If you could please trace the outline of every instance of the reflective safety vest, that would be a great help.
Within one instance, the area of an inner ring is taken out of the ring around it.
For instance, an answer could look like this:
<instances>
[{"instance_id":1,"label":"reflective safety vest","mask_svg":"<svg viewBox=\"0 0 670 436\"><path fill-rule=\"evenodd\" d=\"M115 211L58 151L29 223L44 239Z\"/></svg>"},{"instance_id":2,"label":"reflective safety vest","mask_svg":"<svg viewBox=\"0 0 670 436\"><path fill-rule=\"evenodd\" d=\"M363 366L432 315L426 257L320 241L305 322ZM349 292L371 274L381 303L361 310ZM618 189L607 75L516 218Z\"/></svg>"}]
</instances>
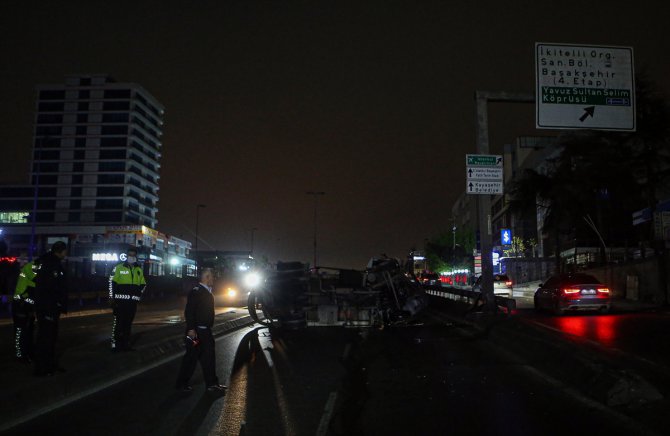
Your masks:
<instances>
[{"instance_id":1,"label":"reflective safety vest","mask_svg":"<svg viewBox=\"0 0 670 436\"><path fill-rule=\"evenodd\" d=\"M113 270L109 280L109 298L120 300L128 300L139 301L146 286L146 283L142 268L137 265L131 265L124 262L116 265Z\"/></svg>"},{"instance_id":2,"label":"reflective safety vest","mask_svg":"<svg viewBox=\"0 0 670 436\"><path fill-rule=\"evenodd\" d=\"M30 304L34 304L35 278L39 265L32 261L23 266L19 274L17 285L15 289L14 296L14 300L22 300Z\"/></svg>"}]
</instances>

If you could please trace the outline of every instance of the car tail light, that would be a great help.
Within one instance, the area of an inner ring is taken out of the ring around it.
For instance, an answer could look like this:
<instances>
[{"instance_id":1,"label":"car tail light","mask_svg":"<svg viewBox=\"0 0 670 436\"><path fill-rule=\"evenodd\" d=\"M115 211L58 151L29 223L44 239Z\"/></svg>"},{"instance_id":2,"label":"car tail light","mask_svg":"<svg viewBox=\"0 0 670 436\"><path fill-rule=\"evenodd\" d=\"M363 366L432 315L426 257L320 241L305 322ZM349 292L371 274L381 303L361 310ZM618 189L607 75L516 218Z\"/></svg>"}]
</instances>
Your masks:
<instances>
[{"instance_id":1,"label":"car tail light","mask_svg":"<svg viewBox=\"0 0 670 436\"><path fill-rule=\"evenodd\" d=\"M598 288L597 291L599 293L609 294L610 292L611 291L607 288Z\"/></svg>"},{"instance_id":2,"label":"car tail light","mask_svg":"<svg viewBox=\"0 0 670 436\"><path fill-rule=\"evenodd\" d=\"M563 288L562 290L564 294L568 295L573 294L579 293L581 289L577 288Z\"/></svg>"},{"instance_id":3,"label":"car tail light","mask_svg":"<svg viewBox=\"0 0 670 436\"><path fill-rule=\"evenodd\" d=\"M512 281L506 281L505 284L507 286L512 286Z\"/></svg>"}]
</instances>

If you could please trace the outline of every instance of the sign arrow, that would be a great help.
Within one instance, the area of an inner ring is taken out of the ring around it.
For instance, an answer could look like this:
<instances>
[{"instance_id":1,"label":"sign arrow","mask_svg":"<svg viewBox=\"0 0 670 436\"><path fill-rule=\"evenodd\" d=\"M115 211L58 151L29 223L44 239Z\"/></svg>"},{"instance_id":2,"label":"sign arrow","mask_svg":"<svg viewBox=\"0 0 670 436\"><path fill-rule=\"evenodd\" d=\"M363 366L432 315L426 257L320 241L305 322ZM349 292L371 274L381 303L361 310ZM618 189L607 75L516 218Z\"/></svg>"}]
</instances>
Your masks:
<instances>
[{"instance_id":1,"label":"sign arrow","mask_svg":"<svg viewBox=\"0 0 670 436\"><path fill-rule=\"evenodd\" d=\"M595 107L596 106L591 106L583 109L585 113L578 119L582 122L589 116L590 116L593 118Z\"/></svg>"},{"instance_id":2,"label":"sign arrow","mask_svg":"<svg viewBox=\"0 0 670 436\"><path fill-rule=\"evenodd\" d=\"M469 177L472 177L472 169L469 169L468 171Z\"/></svg>"},{"instance_id":3,"label":"sign arrow","mask_svg":"<svg viewBox=\"0 0 670 436\"><path fill-rule=\"evenodd\" d=\"M473 188L473 184L471 183L470 182L469 187L469 188L471 192Z\"/></svg>"}]
</instances>

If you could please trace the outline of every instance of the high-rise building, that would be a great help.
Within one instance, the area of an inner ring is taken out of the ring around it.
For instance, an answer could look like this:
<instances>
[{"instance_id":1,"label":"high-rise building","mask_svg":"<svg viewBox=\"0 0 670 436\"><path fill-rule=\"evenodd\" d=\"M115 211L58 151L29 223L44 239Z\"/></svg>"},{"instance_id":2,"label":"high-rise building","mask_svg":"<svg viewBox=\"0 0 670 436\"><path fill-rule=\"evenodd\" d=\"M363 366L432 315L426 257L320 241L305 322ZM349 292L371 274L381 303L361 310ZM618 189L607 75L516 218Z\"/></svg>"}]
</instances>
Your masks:
<instances>
[{"instance_id":1,"label":"high-rise building","mask_svg":"<svg viewBox=\"0 0 670 436\"><path fill-rule=\"evenodd\" d=\"M136 246L147 275L173 275L194 274L194 262L190 257L191 242L157 231L157 211L163 117L164 107L142 87L133 83L118 83L106 75L76 75L67 77L64 84L38 86L30 179L27 185L0 186L0 241L10 254L26 260L43 253L57 240L68 244L68 269L72 277L105 276L129 246Z\"/></svg>"},{"instance_id":2,"label":"high-rise building","mask_svg":"<svg viewBox=\"0 0 670 436\"><path fill-rule=\"evenodd\" d=\"M116 82L108 75L74 75L66 77L65 84L41 85L37 87L37 100L31 172L31 184L37 187L37 222L57 224L74 223L104 225L145 225L151 228L157 228L159 165L164 108L150 93L137 84Z\"/></svg>"}]
</instances>

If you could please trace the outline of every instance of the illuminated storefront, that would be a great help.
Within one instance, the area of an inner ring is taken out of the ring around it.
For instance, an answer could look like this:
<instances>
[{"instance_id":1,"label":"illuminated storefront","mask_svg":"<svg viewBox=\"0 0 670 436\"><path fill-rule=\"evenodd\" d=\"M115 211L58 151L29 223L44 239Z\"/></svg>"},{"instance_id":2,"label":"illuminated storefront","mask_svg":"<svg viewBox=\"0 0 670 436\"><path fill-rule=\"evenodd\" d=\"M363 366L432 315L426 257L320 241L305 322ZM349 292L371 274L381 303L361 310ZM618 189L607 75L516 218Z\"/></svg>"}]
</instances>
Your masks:
<instances>
[{"instance_id":1,"label":"illuminated storefront","mask_svg":"<svg viewBox=\"0 0 670 436\"><path fill-rule=\"evenodd\" d=\"M42 226L38 225L35 230L36 253L41 254L47 251L55 241L64 241L68 247L68 272L74 277L101 276L108 275L116 264L125 260L127 249L132 246L137 248L139 261L143 266L146 275L157 276L170 275L178 277L195 275L195 262L191 257L191 242L165 234L143 225L117 226ZM4 227L2 236L9 242L10 253L26 261L31 233L31 227L24 225Z\"/></svg>"}]
</instances>

